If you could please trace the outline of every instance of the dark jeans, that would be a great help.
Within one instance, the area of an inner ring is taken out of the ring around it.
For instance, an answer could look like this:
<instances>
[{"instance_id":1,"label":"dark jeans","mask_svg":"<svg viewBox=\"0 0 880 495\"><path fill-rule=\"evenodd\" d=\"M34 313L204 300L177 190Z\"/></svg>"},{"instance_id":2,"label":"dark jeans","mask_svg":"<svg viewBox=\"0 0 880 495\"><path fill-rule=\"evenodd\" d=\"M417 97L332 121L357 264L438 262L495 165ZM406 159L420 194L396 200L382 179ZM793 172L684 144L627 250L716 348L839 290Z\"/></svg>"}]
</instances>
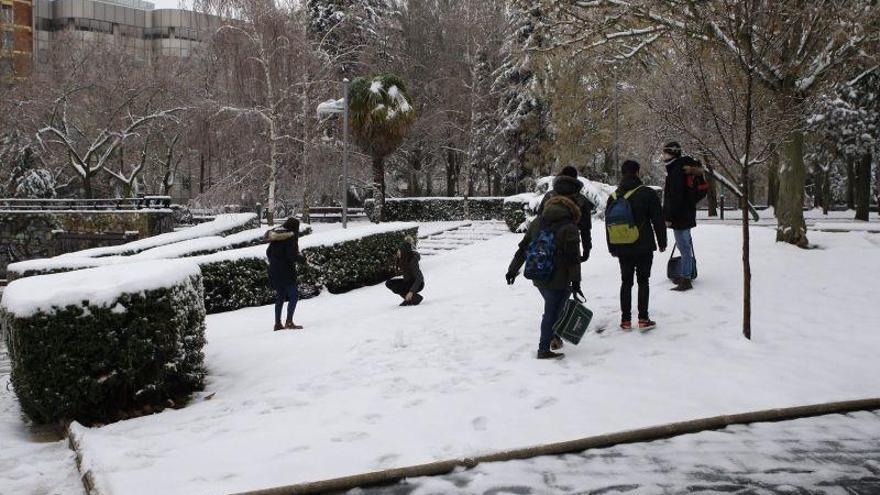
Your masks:
<instances>
[{"instance_id":1,"label":"dark jeans","mask_svg":"<svg viewBox=\"0 0 880 495\"><path fill-rule=\"evenodd\" d=\"M538 288L544 300L544 311L541 323L541 332L538 350L540 352L550 350L550 343L554 335L553 326L557 321L566 301L571 294L569 290L565 289L561 290Z\"/></svg>"},{"instance_id":2,"label":"dark jeans","mask_svg":"<svg viewBox=\"0 0 880 495\"><path fill-rule=\"evenodd\" d=\"M638 319L649 319L649 281L653 257L653 253L637 255L623 256L618 257L620 266L622 283L620 290L620 298L622 321L631 321L632 292L634 273L638 284Z\"/></svg>"},{"instance_id":3,"label":"dark jeans","mask_svg":"<svg viewBox=\"0 0 880 495\"><path fill-rule=\"evenodd\" d=\"M298 300L298 291L296 283L280 289L276 289L275 316L276 323L280 323L282 311L285 301L288 303L287 312L287 321L292 321L293 316Z\"/></svg>"},{"instance_id":4,"label":"dark jeans","mask_svg":"<svg viewBox=\"0 0 880 495\"><path fill-rule=\"evenodd\" d=\"M399 295L405 298L407 294L411 288L411 282L405 280L401 277L397 277L389 280L385 283L386 287L394 293ZM417 290L413 291L415 293L419 293L424 288L422 284L422 287L418 287Z\"/></svg>"}]
</instances>

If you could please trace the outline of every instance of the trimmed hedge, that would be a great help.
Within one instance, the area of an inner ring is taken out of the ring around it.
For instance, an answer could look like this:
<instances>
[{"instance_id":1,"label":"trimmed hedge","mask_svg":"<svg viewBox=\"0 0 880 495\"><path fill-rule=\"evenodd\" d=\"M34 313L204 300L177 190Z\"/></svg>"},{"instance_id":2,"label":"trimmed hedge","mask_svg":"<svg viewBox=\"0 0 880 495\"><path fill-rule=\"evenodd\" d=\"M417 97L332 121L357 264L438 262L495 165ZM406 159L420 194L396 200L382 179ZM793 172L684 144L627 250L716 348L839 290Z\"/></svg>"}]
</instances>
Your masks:
<instances>
[{"instance_id":1,"label":"trimmed hedge","mask_svg":"<svg viewBox=\"0 0 880 495\"><path fill-rule=\"evenodd\" d=\"M379 231L370 227L350 230L342 234L348 236L337 240L316 234L300 241L302 254L308 258L310 264L297 266L299 295L301 300L317 296L325 287L328 292L335 294L378 283L388 279L393 275L394 261L399 244L408 237L416 238L418 226L406 225L381 224L385 227ZM243 249L222 252L202 257L190 258L199 264L202 272L205 289L205 307L209 314L274 303L274 292L268 284L268 262L263 245ZM358 236L358 230L364 231L363 236ZM330 235L341 235L336 232L329 232Z\"/></svg>"},{"instance_id":2,"label":"trimmed hedge","mask_svg":"<svg viewBox=\"0 0 880 495\"><path fill-rule=\"evenodd\" d=\"M537 214L537 209L541 203L544 196L550 188L555 177L549 176L538 179L535 184L535 191L508 197L504 199L503 212L503 218L511 232L521 232L525 230L531 221ZM609 196L616 188L612 186L580 177L579 179L582 184L581 195L594 205L593 216L604 219L604 207Z\"/></svg>"},{"instance_id":3,"label":"trimmed hedge","mask_svg":"<svg viewBox=\"0 0 880 495\"><path fill-rule=\"evenodd\" d=\"M462 197L426 197L424 198L392 198L386 199L385 208L385 221L448 221L471 220L503 220L503 197L473 197L466 200ZM376 213L373 199L365 201L365 212L371 221L376 221Z\"/></svg>"},{"instance_id":4,"label":"trimmed hedge","mask_svg":"<svg viewBox=\"0 0 880 495\"><path fill-rule=\"evenodd\" d=\"M506 198L503 205L503 216L506 224L511 232L519 232L525 230L523 226L526 225L527 218L532 214L529 210L529 200L520 196Z\"/></svg>"},{"instance_id":5,"label":"trimmed hedge","mask_svg":"<svg viewBox=\"0 0 880 495\"><path fill-rule=\"evenodd\" d=\"M205 344L205 315L202 280L195 265L187 264L189 270L177 267L182 276L164 286L140 290L130 285L113 297L90 296L87 289L81 294L85 300L75 303L71 297L60 306L41 307L33 311L16 309L16 292L33 291L38 284L16 285L25 282L38 282L42 284L65 283L71 274L52 275L14 282L5 290L3 307L0 311L12 366L11 380L24 412L37 423L75 420L88 424L110 422L180 402L192 392L203 388L206 371L202 349ZM88 280L92 272L96 272L96 281L106 276L111 267L77 272L78 281Z\"/></svg>"}]
</instances>

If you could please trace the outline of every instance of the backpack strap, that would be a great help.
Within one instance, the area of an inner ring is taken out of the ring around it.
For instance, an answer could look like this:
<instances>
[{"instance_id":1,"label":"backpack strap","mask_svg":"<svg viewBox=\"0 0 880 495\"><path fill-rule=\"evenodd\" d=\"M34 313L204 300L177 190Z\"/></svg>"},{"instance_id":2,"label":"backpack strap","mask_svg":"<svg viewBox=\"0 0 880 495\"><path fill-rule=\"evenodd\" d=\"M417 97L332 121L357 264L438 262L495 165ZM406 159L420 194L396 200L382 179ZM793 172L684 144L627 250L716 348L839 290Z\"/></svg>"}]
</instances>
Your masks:
<instances>
[{"instance_id":1,"label":"backpack strap","mask_svg":"<svg viewBox=\"0 0 880 495\"><path fill-rule=\"evenodd\" d=\"M624 194L624 198L628 200L634 193L643 187L644 187L644 185L640 185L635 188L629 191Z\"/></svg>"}]
</instances>

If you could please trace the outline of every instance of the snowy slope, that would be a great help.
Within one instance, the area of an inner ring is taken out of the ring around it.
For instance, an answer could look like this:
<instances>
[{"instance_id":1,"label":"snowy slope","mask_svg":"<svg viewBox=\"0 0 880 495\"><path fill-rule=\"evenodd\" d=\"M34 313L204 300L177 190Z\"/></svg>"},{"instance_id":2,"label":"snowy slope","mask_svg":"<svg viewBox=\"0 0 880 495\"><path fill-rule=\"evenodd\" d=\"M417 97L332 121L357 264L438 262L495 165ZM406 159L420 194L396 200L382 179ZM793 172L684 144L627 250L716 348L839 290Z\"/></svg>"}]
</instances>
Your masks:
<instances>
[{"instance_id":1,"label":"snowy slope","mask_svg":"<svg viewBox=\"0 0 880 495\"><path fill-rule=\"evenodd\" d=\"M423 261L427 282L426 301L416 308L398 308L396 298L379 286L340 295L324 295L301 303L296 317L306 331L271 333L271 308L265 307L209 316L206 360L210 373L206 394L215 394L211 400L196 399L189 407L87 431L88 459L107 495L227 493L332 477L726 413L880 395L877 322L880 318L874 289L880 268L880 237L864 233L813 233L810 238L823 249L803 250L774 242L772 229L753 229L754 309L753 342L740 337L739 228L703 225L694 232L701 273L694 292L673 294L664 278L665 255L655 258L652 315L661 326L649 335L616 331L618 279L617 263L600 247L584 267L584 289L605 333L586 337L579 347L567 346L563 362L535 361L541 305L536 290L522 278L508 288L503 276L519 235L509 234ZM600 246L603 226L597 221L594 236Z\"/></svg>"}]
</instances>

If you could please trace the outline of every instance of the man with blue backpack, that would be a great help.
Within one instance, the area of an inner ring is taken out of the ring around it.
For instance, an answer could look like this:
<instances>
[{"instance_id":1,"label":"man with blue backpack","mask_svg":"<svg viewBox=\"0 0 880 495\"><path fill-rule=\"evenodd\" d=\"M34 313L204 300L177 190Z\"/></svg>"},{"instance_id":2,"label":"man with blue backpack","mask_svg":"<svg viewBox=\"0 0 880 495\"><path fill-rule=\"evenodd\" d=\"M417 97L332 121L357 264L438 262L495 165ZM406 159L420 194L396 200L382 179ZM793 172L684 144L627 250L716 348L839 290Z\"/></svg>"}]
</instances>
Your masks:
<instances>
[{"instance_id":1,"label":"man with blue backpack","mask_svg":"<svg viewBox=\"0 0 880 495\"><path fill-rule=\"evenodd\" d=\"M649 318L649 280L653 258L653 252L659 248L661 253L667 248L667 236L662 207L658 196L651 188L644 186L639 176L640 164L633 160L627 160L621 166L622 179L617 189L609 198L606 207L605 217L607 242L609 251L619 261L622 282L620 290L621 320L620 328L626 331L632 330L631 316L633 279L634 274L638 284L638 328L642 331L647 331L656 327L656 323Z\"/></svg>"},{"instance_id":2,"label":"man with blue backpack","mask_svg":"<svg viewBox=\"0 0 880 495\"><path fill-rule=\"evenodd\" d=\"M547 200L541 214L531 223L519 245L505 277L508 284L513 284L521 267L525 265L524 276L534 282L544 300L544 309L537 355L538 359L562 359L565 354L551 351L551 342L554 337L553 326L556 322L568 298L577 295L583 296L580 285L581 281L580 265L581 261L580 245L581 241L578 228L581 212L579 206L566 196L559 195Z\"/></svg>"}]
</instances>

